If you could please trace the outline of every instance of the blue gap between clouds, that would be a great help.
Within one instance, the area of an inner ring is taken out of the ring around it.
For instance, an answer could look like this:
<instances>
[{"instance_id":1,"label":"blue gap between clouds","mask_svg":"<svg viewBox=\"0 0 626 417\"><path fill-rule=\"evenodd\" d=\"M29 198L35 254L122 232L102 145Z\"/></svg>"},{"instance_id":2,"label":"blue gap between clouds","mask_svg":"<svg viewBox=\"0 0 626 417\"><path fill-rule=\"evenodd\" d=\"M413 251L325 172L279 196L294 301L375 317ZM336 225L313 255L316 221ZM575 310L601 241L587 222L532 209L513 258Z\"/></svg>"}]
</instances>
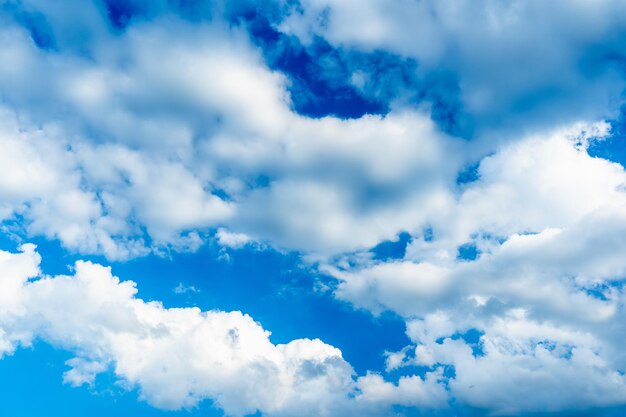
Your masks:
<instances>
[{"instance_id":1,"label":"blue gap between clouds","mask_svg":"<svg viewBox=\"0 0 626 417\"><path fill-rule=\"evenodd\" d=\"M39 12L24 10L20 3L8 1L0 6L0 13L6 13L13 17L15 21L24 27L29 33L33 41L38 48L45 50L56 50L56 41L53 30L45 16Z\"/></svg>"},{"instance_id":2,"label":"blue gap between clouds","mask_svg":"<svg viewBox=\"0 0 626 417\"><path fill-rule=\"evenodd\" d=\"M611 127L611 135L603 140L592 141L588 149L589 155L609 160L620 164L624 167L626 167L626 106L622 106L619 116L615 119L610 121Z\"/></svg>"},{"instance_id":3,"label":"blue gap between clouds","mask_svg":"<svg viewBox=\"0 0 626 417\"><path fill-rule=\"evenodd\" d=\"M267 19L253 10L247 12L234 18L246 26L254 42L262 48L266 61L271 68L282 72L288 76L291 82L290 89L294 110L300 114L311 117L322 117L331 115L343 118L358 118L366 114L379 114L386 113L387 109L383 103L365 98L350 82L351 73L340 53L318 37L308 48L301 45L295 37L287 36L275 30Z\"/></svg>"},{"instance_id":4,"label":"blue gap between clouds","mask_svg":"<svg viewBox=\"0 0 626 417\"><path fill-rule=\"evenodd\" d=\"M291 82L290 91L295 111L305 116L314 117L334 116L342 118L359 118L366 114L383 115L389 112L391 103L395 101L409 107L418 107L425 103L430 103L431 117L442 131L463 137L471 137L473 129L470 117L463 111L458 80L452 73L437 72L418 79L416 62L381 50L367 52L335 48L319 37L315 37L309 46L302 45L295 37L285 35L275 30L269 20L252 10L241 16L240 20L246 25L254 42L262 48L269 67L282 72L288 76ZM357 87L353 79L356 73L363 75L362 86Z\"/></svg>"},{"instance_id":5,"label":"blue gap between clouds","mask_svg":"<svg viewBox=\"0 0 626 417\"><path fill-rule=\"evenodd\" d=\"M480 165L480 161L469 165L463 168L458 174L456 180L456 186L462 186L472 183L480 179L479 169Z\"/></svg>"},{"instance_id":6,"label":"blue gap between clouds","mask_svg":"<svg viewBox=\"0 0 626 417\"><path fill-rule=\"evenodd\" d=\"M457 248L457 255L456 259L463 261L473 261L477 259L480 253L477 247L474 243L467 243L462 245Z\"/></svg>"},{"instance_id":7,"label":"blue gap between clouds","mask_svg":"<svg viewBox=\"0 0 626 417\"><path fill-rule=\"evenodd\" d=\"M134 17L141 15L147 12L143 2L138 1L120 0L103 0L107 15L108 20L115 29L120 30L124 30L131 22Z\"/></svg>"},{"instance_id":8,"label":"blue gap between clouds","mask_svg":"<svg viewBox=\"0 0 626 417\"><path fill-rule=\"evenodd\" d=\"M401 259L405 256L406 248L411 239L411 234L403 232L398 235L396 240L381 242L370 251L374 256L374 260L387 261L395 259Z\"/></svg>"}]
</instances>

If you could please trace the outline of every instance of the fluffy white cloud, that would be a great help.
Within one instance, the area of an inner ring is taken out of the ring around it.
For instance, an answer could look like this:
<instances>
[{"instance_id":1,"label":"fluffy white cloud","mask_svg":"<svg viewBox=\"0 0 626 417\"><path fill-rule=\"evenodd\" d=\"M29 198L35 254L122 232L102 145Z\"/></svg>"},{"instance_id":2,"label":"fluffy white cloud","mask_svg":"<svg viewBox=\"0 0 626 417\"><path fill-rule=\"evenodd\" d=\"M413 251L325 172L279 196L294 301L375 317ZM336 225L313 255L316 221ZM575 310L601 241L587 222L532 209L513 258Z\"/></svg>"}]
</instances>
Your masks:
<instances>
[{"instance_id":1,"label":"fluffy white cloud","mask_svg":"<svg viewBox=\"0 0 626 417\"><path fill-rule=\"evenodd\" d=\"M388 370L415 363L430 368L425 377L406 376L393 383L374 373L356 378L338 350L317 340L297 340L285 345L272 345L268 332L243 313L166 308L137 298L133 282L120 282L107 268L79 261L74 276L38 277L38 256L30 245L20 254L0 253L0 352L6 354L38 337L76 354L63 378L71 385L92 384L97 374L109 370L152 405L169 409L191 407L207 397L234 416L260 411L269 415L386 415L393 406L442 407L451 392L455 402L502 414L600 407L626 403L623 343L626 210L624 167L587 154L588 143L608 134L606 123L547 130L537 128L547 119L569 122L581 116L607 116L612 95L624 82L609 70L587 73L586 62L597 58L577 46L598 43L624 19L609 0L598 6L530 3L404 2L400 3L308 1L280 27L304 38L315 32L337 45L367 49L385 48L418 59L418 71L457 70L464 104L489 127L503 114L540 115L524 132L497 139L486 134L468 142L439 132L427 109L395 109L387 115L348 120L304 117L292 111L286 76L269 69L243 30L217 22L191 24L170 16L134 25L116 35L109 33L93 4L78 12L88 23L72 31L59 7L32 0L24 3L45 11L62 47L54 52L38 49L26 30L2 15L0 33L0 221L21 223L27 233L60 240L68 249L122 259L168 248L195 250L212 231L221 246L237 249L252 241L304 253L339 281L335 296L376 314L389 309L405 317L412 346L388 354ZM404 231L412 236L403 259L376 261L368 249ZM476 181L456 185L458 171L480 159ZM478 252L475 260L457 256L463 244ZM546 100L532 101L539 90L549 92ZM481 337L473 343L464 334L471 330ZM344 21L363 20L358 31ZM454 365L453 377L442 371L444 365Z\"/></svg>"},{"instance_id":2,"label":"fluffy white cloud","mask_svg":"<svg viewBox=\"0 0 626 417\"><path fill-rule=\"evenodd\" d=\"M217 240L220 246L230 248L236 249L241 248L251 243L252 241L250 237L242 233L236 233L230 232L223 228L220 228L216 233Z\"/></svg>"},{"instance_id":3,"label":"fluffy white cloud","mask_svg":"<svg viewBox=\"0 0 626 417\"><path fill-rule=\"evenodd\" d=\"M131 28L125 34L101 44L93 43L90 60L71 52L53 53L37 49L24 30L10 25L2 30L5 45L16 52L0 56L9 72L0 75L4 98L12 109L6 111L4 140L18 158L11 164L30 166L38 172L4 180L12 182L12 199L3 199L5 218L20 214L30 222L28 231L59 239L69 248L88 253L103 253L112 259L136 256L163 245L181 249L198 247L203 232L220 226L287 250L305 250L321 256L371 247L403 230L413 230L451 198L447 186L453 183L457 171L473 154L465 142L441 134L424 110L406 110L383 116L367 116L353 121L334 118L311 119L292 112L284 75L269 70L241 30L225 28L218 23L193 25L172 19L165 19ZM37 78L39 85L29 88L28 79Z\"/></svg>"},{"instance_id":4,"label":"fluffy white cloud","mask_svg":"<svg viewBox=\"0 0 626 417\"><path fill-rule=\"evenodd\" d=\"M30 171L15 169L0 207L3 219L19 214L30 222L30 232L58 238L69 248L88 253L103 253L114 259L139 255L163 245L192 250L202 242L202 232L222 226L281 248L301 250L327 256L371 247L404 231L418 234L424 224L441 219L440 212L447 212L459 238L474 230L463 222L469 215L485 217L482 221L504 222L498 216L510 208L492 206L491 201L507 201L500 193L523 195L524 183L464 193L466 215L458 216L447 208L454 204L454 177L464 165L495 149L493 137L482 137L473 142L460 141L439 133L426 110L397 110L384 117L368 116L355 120L305 118L291 111L286 77L267 68L258 49L252 46L242 28L230 28L220 22L189 24L170 16L136 24L114 37L98 19L98 8L90 4L72 9L84 18L85 44L70 42L72 30L60 8L29 0L24 7L44 13L63 47L53 53L37 48L26 30L3 16L6 23L1 32L0 79L3 100L11 109L5 118L15 119L4 135L8 152L18 157L7 166L28 166ZM566 10L561 2L541 10L547 15L536 23L540 29L525 37L517 30L538 14L539 3L498 5L486 2L478 7L465 3L401 2L392 8L375 1L362 3L307 1L280 26L304 37L312 30L339 44L383 47L418 58L422 66L436 67L450 62L468 72L461 80L464 95L492 94L500 107L503 97L513 87L532 92L547 79L582 86L579 73L556 77L549 62L536 69L540 78L527 77L531 86L504 77L505 89L497 82L502 74L518 74L520 52L553 57L555 68L575 68L582 58L575 44L586 45L602 38L620 19L609 0L597 8L579 4ZM572 32L567 25L548 25L558 13L567 13L575 21L594 22L584 33ZM370 23L360 31L347 30L343 20L357 14ZM502 52L490 56L499 63L488 71L479 71L485 60L486 44ZM502 170L485 160L481 166L483 178ZM541 159L560 151L555 141L552 149L537 148ZM444 52L451 41L459 44L457 59ZM557 181L544 189L548 199L559 185ZM536 231L531 212L525 212L527 226ZM147 12L165 7L143 5L139 8ZM545 48L563 50L563 55L546 53ZM607 106L598 105L597 110L605 117ZM413 30L424 31L424 37L412 35ZM538 218L544 208L537 205Z\"/></svg>"},{"instance_id":5,"label":"fluffy white cloud","mask_svg":"<svg viewBox=\"0 0 626 417\"><path fill-rule=\"evenodd\" d=\"M448 394L441 383L443 378L440 372L433 372L427 374L425 379L415 376L401 377L396 385L395 384L385 381L382 376L375 374L368 374L359 379L360 394L356 399L370 407L378 408L395 405L401 405L407 407L415 407L423 409L425 404L429 404L436 407L444 408L448 400Z\"/></svg>"},{"instance_id":6,"label":"fluffy white cloud","mask_svg":"<svg viewBox=\"0 0 626 417\"><path fill-rule=\"evenodd\" d=\"M146 302L136 297L137 290L133 281L121 281L111 274L111 269L88 262L77 261L73 276L41 277L38 268L40 258L33 245L24 245L19 253L0 252L0 354L11 354L18 346L29 346L35 338L75 353L76 357L66 362L70 368L63 376L65 382L75 386L93 383L97 374L110 370L129 389L137 387L143 400L162 409L192 408L204 399L211 399L230 416L241 416L261 411L264 415L281 416L303 415L318 416L338 416L356 412L362 415L390 415L393 404L428 407L446 407L447 393L438 385L436 375L402 380L396 386L372 374L355 381L351 367L343 358L339 350L318 340L300 339L276 346L269 339L270 334L249 316L240 312L202 311L197 308L164 308L159 302Z\"/></svg>"},{"instance_id":7,"label":"fluffy white cloud","mask_svg":"<svg viewBox=\"0 0 626 417\"><path fill-rule=\"evenodd\" d=\"M416 345L388 355L388 369L414 364L436 368L444 364L454 365L455 375L449 382L450 393L462 403L501 414L571 410L622 404L626 401L625 358L621 351L624 314L622 281L626 274L626 264L624 260L626 221L626 172L621 165L588 156L586 131L601 135L605 127L580 125L542 137L532 136L507 146L483 160L478 168L478 180L465 185L455 204L431 219L431 237L417 236L409 245L404 259L386 262L362 260L355 266L327 266L323 269L340 280L336 296L375 313L388 309L403 315L407 321L407 333ZM478 253L476 259L458 258L457 251L462 244L472 244ZM473 341L464 336L470 330L481 337Z\"/></svg>"}]
</instances>

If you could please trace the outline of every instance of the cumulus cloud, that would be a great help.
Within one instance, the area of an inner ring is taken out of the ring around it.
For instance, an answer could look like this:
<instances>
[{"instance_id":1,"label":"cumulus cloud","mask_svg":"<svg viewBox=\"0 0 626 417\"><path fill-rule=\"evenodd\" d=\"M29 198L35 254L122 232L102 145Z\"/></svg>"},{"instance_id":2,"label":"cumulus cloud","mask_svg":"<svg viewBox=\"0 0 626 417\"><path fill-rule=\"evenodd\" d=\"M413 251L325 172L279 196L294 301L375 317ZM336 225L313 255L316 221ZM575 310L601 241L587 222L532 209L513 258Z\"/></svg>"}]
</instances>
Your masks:
<instances>
[{"instance_id":1,"label":"cumulus cloud","mask_svg":"<svg viewBox=\"0 0 626 417\"><path fill-rule=\"evenodd\" d=\"M230 416L242 416L261 411L264 415L287 416L294 415L337 416L356 411L363 415L386 415L394 404L445 407L447 396L445 389L438 384L436 375L403 380L397 385L385 382L373 374L355 380L353 368L343 359L339 350L318 340L300 339L276 346L269 339L270 334L249 316L240 312L202 311L197 308L164 308L158 301L146 302L136 297L137 289L133 281L120 281L107 267L83 261L76 262L73 275L50 277L40 274L38 266L40 259L33 245L22 245L20 253L0 252L0 355L12 354L19 346L29 346L37 338L77 355L65 363L71 368L62 376L65 382L74 386L93 383L97 374L111 370L126 388L138 388L140 397L152 405L164 409L192 408L205 399L211 399Z\"/></svg>"},{"instance_id":2,"label":"cumulus cloud","mask_svg":"<svg viewBox=\"0 0 626 417\"><path fill-rule=\"evenodd\" d=\"M251 243L252 239L245 234L241 233L236 233L230 232L223 228L219 228L216 233L216 237L219 245L225 248L239 249Z\"/></svg>"},{"instance_id":3,"label":"cumulus cloud","mask_svg":"<svg viewBox=\"0 0 626 417\"><path fill-rule=\"evenodd\" d=\"M444 135L431 120L427 109L399 109L385 116L366 116L352 121L329 117L313 120L291 111L287 77L268 68L242 28L228 28L220 22L190 24L172 16L148 22L141 21L115 36L101 29L89 45L90 60L75 51L75 44L53 54L36 46L24 27L9 23L3 30L3 96L10 107L7 117L15 119L6 136L41 136L31 146L41 149L45 140L49 149L42 155L31 149L29 159L40 158L37 170L47 169L46 186L25 183L28 194L3 203L4 219L20 214L30 221L29 232L60 239L66 247L86 253L103 253L112 259L133 257L160 246L194 250L202 243L204 233L222 227L285 250L299 250L325 256L369 248L404 231L415 233L454 201L456 175L464 166L498 147L485 138L470 143ZM330 7L328 32L333 30L335 7L304 3L303 16ZM62 32L68 28L48 10L54 30ZM54 177L65 193L48 197ZM525 6L513 15L522 20L530 11ZM452 11L443 8L439 13L444 22ZM28 181L36 181L42 174L32 173ZM482 175L488 175L485 161Z\"/></svg>"},{"instance_id":4,"label":"cumulus cloud","mask_svg":"<svg viewBox=\"0 0 626 417\"><path fill-rule=\"evenodd\" d=\"M260 55L240 29L229 29L217 23L193 25L172 18L133 27L104 46L94 43L91 60L70 52L52 54L35 46L24 29L13 25L3 29L6 44L24 59L18 60L6 51L4 63L17 70L0 77L5 89L3 95L12 108L5 111L9 123L4 137L33 161L40 159L38 170L48 169L49 174L28 175L23 181L46 181L45 185L23 183L30 194L6 201L5 218L20 214L30 221L29 232L61 240L69 248L86 253L103 253L112 259L136 256L163 245L183 250L196 248L201 241L198 233L223 227L287 250L306 250L323 256L370 247L418 224L449 199L447 188L469 156L464 142L441 133L424 110L409 110L350 121L331 117L311 119L292 112L286 88L288 79L266 67ZM31 77L42 84L31 89L25 87ZM60 118L55 108L64 108L68 117ZM168 33L175 30L179 35L173 39ZM52 190L64 189L62 196Z\"/></svg>"},{"instance_id":5,"label":"cumulus cloud","mask_svg":"<svg viewBox=\"0 0 626 417\"><path fill-rule=\"evenodd\" d=\"M621 165L589 156L585 147L585 131L603 132L603 126L578 126L571 129L562 129L540 138L533 136L507 146L483 160L478 168L478 179L466 186L449 212L433 218L429 239L418 236L408 245L404 259L387 262L367 260L355 267L326 266L324 270L339 279L336 296L375 313L390 309L407 318L407 333L415 344L399 352L388 353L388 369L412 365L435 367L445 364L454 365L455 373L449 384L452 395L469 405L501 414L571 410L624 404L626 388L623 372L626 363L620 347L624 296L621 283L626 273L626 264L623 257L626 208L626 173ZM476 259L458 257L459 246L472 244L477 252ZM467 336L467 332L476 332L475 341Z\"/></svg>"},{"instance_id":6,"label":"cumulus cloud","mask_svg":"<svg viewBox=\"0 0 626 417\"><path fill-rule=\"evenodd\" d=\"M393 381L373 372L357 377L339 350L318 340L296 340L282 346L271 343L269 333L245 313L166 308L137 298L133 282L117 280L107 268L87 262L77 262L73 276L46 277L38 271L39 255L28 245L18 254L0 252L0 352L7 355L39 338L75 354L63 379L70 385L93 384L97 374L109 371L153 406L167 409L190 408L207 398L235 417L259 411L267 415L386 415L396 407L444 407L449 401L499 414L572 410L625 404L626 355L622 352L626 215L624 167L589 155L587 146L610 135L607 122L585 123L610 117L624 85L619 69L624 15L618 3L606 0L596 4L401 1L397 3L305 0L296 8L280 3L275 28L300 38L303 47L322 38L340 50L386 51L414 60L420 78L443 71L457 81L464 108L481 128L470 141L442 132L429 107L390 103L391 112L346 120L333 116L310 118L294 112L288 74L271 69L245 29L219 17L191 22L173 14L158 15L169 3L133 2L136 14L116 23L101 2L66 8L47 2L31 0L0 10L0 222L17 224L25 235L57 239L69 250L120 260L166 250L194 250L212 237L223 248L269 247L301 253L338 281L334 296L376 314L391 310L404 318L412 345L387 355L388 371L415 364L427 370L425 376L408 375ZM370 250L383 241L394 240L403 231L411 240L397 259L380 260ZM19 13L40 13L55 38L44 46ZM459 173L476 162L475 179L457 182ZM367 68L351 77L362 86Z\"/></svg>"}]
</instances>

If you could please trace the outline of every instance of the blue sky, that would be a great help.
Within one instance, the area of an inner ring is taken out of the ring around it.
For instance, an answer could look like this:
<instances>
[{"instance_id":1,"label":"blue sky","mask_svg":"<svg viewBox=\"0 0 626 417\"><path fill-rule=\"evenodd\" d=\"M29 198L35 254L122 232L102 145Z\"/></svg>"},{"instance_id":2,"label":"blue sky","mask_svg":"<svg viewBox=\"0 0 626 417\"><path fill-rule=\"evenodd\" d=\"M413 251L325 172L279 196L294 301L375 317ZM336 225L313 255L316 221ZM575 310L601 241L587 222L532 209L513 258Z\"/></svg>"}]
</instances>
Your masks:
<instances>
[{"instance_id":1,"label":"blue sky","mask_svg":"<svg viewBox=\"0 0 626 417\"><path fill-rule=\"evenodd\" d=\"M267 416L620 416L626 408L625 304L626 190L624 116L626 15L620 2L456 1L219 0L93 0L86 1L0 0L0 388L0 415Z\"/></svg>"}]
</instances>

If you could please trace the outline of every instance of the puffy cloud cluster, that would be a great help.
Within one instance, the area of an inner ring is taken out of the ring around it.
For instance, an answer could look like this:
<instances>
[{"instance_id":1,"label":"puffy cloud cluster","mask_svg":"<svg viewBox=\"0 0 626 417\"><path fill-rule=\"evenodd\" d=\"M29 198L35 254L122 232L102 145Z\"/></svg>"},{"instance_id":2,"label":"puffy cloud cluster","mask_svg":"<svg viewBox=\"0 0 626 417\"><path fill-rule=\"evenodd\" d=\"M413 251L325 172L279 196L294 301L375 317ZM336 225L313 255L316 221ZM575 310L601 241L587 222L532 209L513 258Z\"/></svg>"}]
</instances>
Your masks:
<instances>
[{"instance_id":1,"label":"puffy cloud cluster","mask_svg":"<svg viewBox=\"0 0 626 417\"><path fill-rule=\"evenodd\" d=\"M588 144L609 136L607 123L574 123L608 117L624 84L617 65L622 57L623 12L616 1L591 3L402 1L394 3L306 0L289 12L275 27L306 42L318 35L338 48L368 50L384 49L416 60L419 74L441 71L458 77L463 104L484 129L471 141L441 133L426 107L391 106L392 112L353 119L305 117L292 110L288 76L269 68L243 28L220 20L191 22L169 15L154 17L168 3L132 3L151 17L112 30L103 17L102 3L84 2L67 13L50 2L30 0L22 4L49 24L51 42L44 48L40 34L2 7L0 18L0 221L21 225L26 234L58 239L70 250L123 259L169 248L193 251L211 233L224 248L263 247L300 251L338 281L334 296L377 314L390 309L405 318L412 345L388 355L388 370L414 365L427 368L426 376L404 376L394 384L375 372L357 378L337 349L312 339L274 346L261 326L243 313L173 309L137 298L133 283L118 281L106 267L78 262L74 276L40 277L34 248L25 245L21 254L0 252L0 352L8 353L38 338L76 353L64 380L72 385L91 384L98 373L112 370L129 388L138 387L143 399L160 408L190 407L208 398L233 416L259 411L268 415L386 415L396 406L440 407L449 401L499 414L582 409L626 404L626 358L623 353L626 208L624 167L589 155ZM397 259L378 260L369 249L403 232L411 237L404 254ZM478 161L474 180L456 181L460 172ZM360 17L359 28L345 23ZM367 72L354 75L361 85Z\"/></svg>"},{"instance_id":2,"label":"puffy cloud cluster","mask_svg":"<svg viewBox=\"0 0 626 417\"><path fill-rule=\"evenodd\" d=\"M191 24L170 16L139 23L116 35L107 30L96 7L88 3L78 8L85 16L88 45L65 39L71 28L54 7L27 1L30 8L42 12L64 48L52 52L38 47L27 29L3 17L0 85L7 108L3 112L3 147L35 164L14 158L6 163L15 174L3 180L12 191L2 202L2 219L18 216L27 220L29 233L60 239L66 247L86 253L103 253L111 259L129 258L165 246L192 250L202 243L204 232L221 228L289 250L299 250L325 256L368 248L403 231L414 233L455 201L455 176L464 166L495 150L498 142L485 137L469 143L440 133L425 109L398 109L385 116L366 116L351 121L332 117L311 120L291 111L287 77L266 67L259 50L252 46L244 29L228 27L219 21ZM350 2L340 5L304 2L301 11L285 21L329 11L323 35L334 41L335 15L349 14ZM464 2L455 13L452 7L436 6L439 24L465 12ZM530 5L511 9L511 20L521 25L536 6ZM402 8L422 16L426 1ZM30 165L41 172L27 175L17 167ZM367 16L395 20L394 14L371 13ZM607 30L599 29L583 39L589 42ZM371 39L396 39L385 31ZM495 5L478 8L486 16ZM493 9L493 19L507 14ZM607 105L598 105L598 111L606 115ZM375 10L375 1L360 9ZM511 48L511 54L530 48ZM564 43L570 38L557 36Z\"/></svg>"},{"instance_id":3,"label":"puffy cloud cluster","mask_svg":"<svg viewBox=\"0 0 626 417\"><path fill-rule=\"evenodd\" d=\"M326 270L340 280L336 295L374 313L392 309L407 319L407 333L416 345L388 355L388 368L393 369L409 365L419 365L436 368L443 364L454 365L455 373L449 384L452 395L464 403L503 414L570 410L623 404L626 400L625 358L622 352L625 296L621 282L626 275L626 263L624 259L626 222L626 173L621 165L590 156L587 152L588 134L602 135L606 127L602 124L556 131L544 137L532 136L503 148L480 162L477 180L465 185L455 204L430 221L429 237L417 236L408 244L404 258L386 262L367 260L355 267L326 266ZM469 244L476 253L475 258L460 256L459 250Z\"/></svg>"},{"instance_id":4,"label":"puffy cloud cluster","mask_svg":"<svg viewBox=\"0 0 626 417\"><path fill-rule=\"evenodd\" d=\"M26 161L10 158L11 171L20 172L19 166L34 166L38 172L3 178L7 188L20 189L3 202L3 219L18 215L27 220L29 232L60 239L66 247L86 253L103 253L112 259L127 258L164 245L181 249L198 247L203 232L221 226L289 250L303 250L325 255L369 247L419 223L447 199L445 185L453 182L459 167L465 164L464 143L439 132L424 110L410 110L352 120L333 118L311 119L292 112L284 76L267 68L242 31L225 28L216 23L193 26L172 18L136 27L103 45L94 45L90 60L69 52L51 53L36 47L24 29L10 25L3 29L4 49L0 59L6 72L0 75L4 99L12 108L3 110L3 146ZM37 88L25 88L31 79L37 79ZM173 40L168 34L174 30L179 35Z\"/></svg>"},{"instance_id":5,"label":"puffy cloud cluster","mask_svg":"<svg viewBox=\"0 0 626 417\"><path fill-rule=\"evenodd\" d=\"M70 368L64 375L64 382L76 386L94 383L97 374L111 370L127 389L138 388L142 399L154 406L164 409L192 408L205 399L212 400L229 415L240 416L261 412L270 416L308 415L313 416L338 416L357 412L361 415L392 415L391 406L397 404L444 407L447 400L445 389L438 384L438 376L433 374L424 379L415 377L402 380L396 385L383 381L379 375L371 374L356 380L352 368L343 358L339 350L318 340L300 339L276 346L269 339L270 334L249 316L240 312L202 311L197 308L166 308L158 302L146 302L136 297L136 287L132 281L121 281L111 274L111 269L88 262L77 261L73 276L40 276L38 265L40 258L33 245L23 245L20 253L0 252L0 354L11 354L18 346L29 346L36 338L75 353L76 357L66 362Z\"/></svg>"}]
</instances>

